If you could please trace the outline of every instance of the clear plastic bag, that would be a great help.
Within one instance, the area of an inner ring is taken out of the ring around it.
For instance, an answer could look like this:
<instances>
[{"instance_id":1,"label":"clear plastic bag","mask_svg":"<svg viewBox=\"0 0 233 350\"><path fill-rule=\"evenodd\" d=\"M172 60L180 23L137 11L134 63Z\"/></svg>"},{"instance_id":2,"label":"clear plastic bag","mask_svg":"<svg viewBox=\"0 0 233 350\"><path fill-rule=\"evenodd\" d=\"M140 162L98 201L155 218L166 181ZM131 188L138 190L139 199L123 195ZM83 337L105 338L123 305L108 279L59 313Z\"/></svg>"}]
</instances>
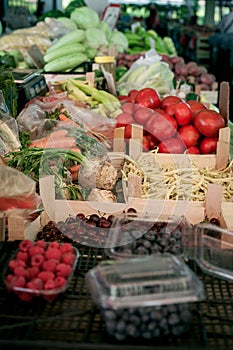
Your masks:
<instances>
[{"instance_id":1,"label":"clear plastic bag","mask_svg":"<svg viewBox=\"0 0 233 350\"><path fill-rule=\"evenodd\" d=\"M16 120L11 116L8 108L5 102L5 100L2 92L0 89L0 155L4 155L12 151L18 150L21 146L19 139L19 135L18 126Z\"/></svg>"},{"instance_id":2,"label":"clear plastic bag","mask_svg":"<svg viewBox=\"0 0 233 350\"><path fill-rule=\"evenodd\" d=\"M16 169L7 166L3 164L0 164L0 211L5 211L13 209L18 209L33 210L37 208L38 200L36 193L36 185L35 181L21 172Z\"/></svg>"}]
</instances>

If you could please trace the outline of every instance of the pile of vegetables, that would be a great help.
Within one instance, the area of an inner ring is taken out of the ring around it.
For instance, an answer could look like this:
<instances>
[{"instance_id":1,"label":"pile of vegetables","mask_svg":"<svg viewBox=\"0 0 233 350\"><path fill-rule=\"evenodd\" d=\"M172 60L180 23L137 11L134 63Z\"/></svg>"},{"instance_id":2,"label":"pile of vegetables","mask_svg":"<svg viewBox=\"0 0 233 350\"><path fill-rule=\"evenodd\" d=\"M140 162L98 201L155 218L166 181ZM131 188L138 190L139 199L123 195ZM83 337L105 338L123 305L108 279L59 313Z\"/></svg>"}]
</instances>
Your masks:
<instances>
[{"instance_id":1,"label":"pile of vegetables","mask_svg":"<svg viewBox=\"0 0 233 350\"><path fill-rule=\"evenodd\" d=\"M108 54L109 50L113 49L117 52L123 52L128 46L128 41L125 35L121 32L117 30L112 31L107 22L101 21L97 12L91 8L86 6L82 6L75 9L70 13L70 17L59 18L59 20L63 22L64 25L69 27L70 31L66 34L53 42L51 46L47 50L44 56L45 63L44 68L45 72L53 71L53 72L74 70L80 65L86 61L94 59L95 56L99 55Z\"/></svg>"},{"instance_id":2,"label":"pile of vegetables","mask_svg":"<svg viewBox=\"0 0 233 350\"><path fill-rule=\"evenodd\" d=\"M162 38L158 35L156 31L152 29L147 30L141 26L137 26L134 32L128 30L124 32L125 35L128 40L128 48L126 49L126 53L129 54L142 53L149 50L153 48L160 54L166 54L170 56L176 56L177 54L175 46L173 41L170 37L166 36Z\"/></svg>"},{"instance_id":3,"label":"pile of vegetables","mask_svg":"<svg viewBox=\"0 0 233 350\"><path fill-rule=\"evenodd\" d=\"M233 200L233 188L232 184L233 176L232 168L233 162L231 161L227 167L223 169L216 170L208 167L200 168L191 163L189 167L184 165L170 164L161 165L157 159L157 152L152 153L142 153L138 159L134 160L125 155L124 164L122 170L122 177L127 185L129 174L134 174L141 177L142 191L142 198L147 198L161 200L179 200L200 201L204 201L206 197L207 187L209 183L221 184L223 191L223 200L229 202Z\"/></svg>"},{"instance_id":4,"label":"pile of vegetables","mask_svg":"<svg viewBox=\"0 0 233 350\"><path fill-rule=\"evenodd\" d=\"M94 137L78 126L71 122L63 121L58 127L53 129L48 135L32 141L28 133L20 133L20 138L22 147L17 151L10 152L5 155L6 164L22 172L26 175L33 178L37 185L41 176L54 175L55 179L55 195L56 199L86 200L94 197L97 200L109 200L114 201L115 197L112 191L116 183L117 177L117 173L110 161L107 154L107 149L104 144L100 142Z\"/></svg>"},{"instance_id":5,"label":"pile of vegetables","mask_svg":"<svg viewBox=\"0 0 233 350\"><path fill-rule=\"evenodd\" d=\"M201 90L213 90L213 85L216 81L216 78L214 74L208 72L206 67L197 63L193 61L185 62L183 58L179 56L170 57L167 55L162 55L162 61L168 63L170 68L174 74L174 79L179 80L190 83L200 85Z\"/></svg>"},{"instance_id":6,"label":"pile of vegetables","mask_svg":"<svg viewBox=\"0 0 233 350\"><path fill-rule=\"evenodd\" d=\"M122 103L122 109L123 113L119 114L116 119L116 127L124 127L124 133L125 139L131 138L132 124L142 125L143 129L144 137L143 141L144 151L156 149L161 153L183 153L208 154L215 153L220 129L226 126L223 116L218 112L209 108L203 103L193 100L186 101L175 95L168 95L161 98L157 91L151 88L145 88L138 90L134 89L129 92L128 96L118 96Z\"/></svg>"},{"instance_id":7,"label":"pile of vegetables","mask_svg":"<svg viewBox=\"0 0 233 350\"><path fill-rule=\"evenodd\" d=\"M162 95L169 93L173 86L174 73L170 69L168 64L160 60L160 56L153 50L151 50L146 53L145 57L141 57L137 60L134 63L116 83L116 88L119 95L127 95L131 89L139 89L149 87L155 89Z\"/></svg>"},{"instance_id":8,"label":"pile of vegetables","mask_svg":"<svg viewBox=\"0 0 233 350\"><path fill-rule=\"evenodd\" d=\"M98 113L109 118L115 118L118 114L122 112L121 108L121 104L116 96L104 90L96 88L91 82L87 81L83 81L79 79L75 78L66 78L68 79L58 82L60 86L63 91L67 91L67 96L75 101L81 102L88 108L94 109Z\"/></svg>"}]
</instances>

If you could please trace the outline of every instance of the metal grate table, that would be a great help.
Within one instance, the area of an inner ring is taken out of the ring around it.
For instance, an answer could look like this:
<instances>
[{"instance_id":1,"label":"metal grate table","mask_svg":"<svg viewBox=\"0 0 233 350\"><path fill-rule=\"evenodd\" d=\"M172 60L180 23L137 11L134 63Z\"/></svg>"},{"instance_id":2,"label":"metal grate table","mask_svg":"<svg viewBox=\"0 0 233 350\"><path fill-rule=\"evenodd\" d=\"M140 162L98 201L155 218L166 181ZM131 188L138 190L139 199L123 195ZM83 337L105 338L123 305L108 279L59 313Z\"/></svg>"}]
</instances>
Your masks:
<instances>
[{"instance_id":1,"label":"metal grate table","mask_svg":"<svg viewBox=\"0 0 233 350\"><path fill-rule=\"evenodd\" d=\"M93 349L97 350L133 349L140 350L161 349L233 349L233 284L203 274L193 262L189 264L204 283L207 297L205 301L194 304L192 322L189 332L180 337L170 337L156 339L148 341L117 342L110 338L105 331L98 308L92 302L85 280L85 275L87 271L106 258L102 249L95 249L77 245L80 253L80 258L75 271L74 276L66 292L50 303L38 298L30 303L19 301L15 295L7 293L2 277L0 283L0 349L31 349L35 350L40 349L56 350L61 349ZM18 241L0 243L0 268L2 272L8 261L13 257L18 246Z\"/></svg>"}]
</instances>

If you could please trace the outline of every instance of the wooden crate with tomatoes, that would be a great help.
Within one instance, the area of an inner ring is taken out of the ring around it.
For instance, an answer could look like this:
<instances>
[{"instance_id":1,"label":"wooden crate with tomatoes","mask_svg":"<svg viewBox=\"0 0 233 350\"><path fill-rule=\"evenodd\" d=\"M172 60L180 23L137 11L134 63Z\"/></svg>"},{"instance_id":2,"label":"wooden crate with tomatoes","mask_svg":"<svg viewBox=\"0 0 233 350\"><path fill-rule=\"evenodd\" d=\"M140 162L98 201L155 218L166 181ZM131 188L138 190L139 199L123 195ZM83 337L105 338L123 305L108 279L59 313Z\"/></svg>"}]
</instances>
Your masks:
<instances>
[{"instance_id":1,"label":"wooden crate with tomatoes","mask_svg":"<svg viewBox=\"0 0 233 350\"><path fill-rule=\"evenodd\" d=\"M219 110L212 105L195 100L185 100L176 95L168 95L161 98L157 92L151 88L144 88L140 90L131 90L122 103L122 113L116 117L116 128L124 128L124 133L116 129L115 138L124 138L127 144L131 138L135 138L135 134L132 125L136 125L142 128L142 133L136 132L142 143L142 151L149 151L157 149L158 153L175 154L215 154L216 152L219 139L219 130L227 126L229 118L229 84L225 82L220 83L219 98ZM114 151L118 151L116 144Z\"/></svg>"}]
</instances>

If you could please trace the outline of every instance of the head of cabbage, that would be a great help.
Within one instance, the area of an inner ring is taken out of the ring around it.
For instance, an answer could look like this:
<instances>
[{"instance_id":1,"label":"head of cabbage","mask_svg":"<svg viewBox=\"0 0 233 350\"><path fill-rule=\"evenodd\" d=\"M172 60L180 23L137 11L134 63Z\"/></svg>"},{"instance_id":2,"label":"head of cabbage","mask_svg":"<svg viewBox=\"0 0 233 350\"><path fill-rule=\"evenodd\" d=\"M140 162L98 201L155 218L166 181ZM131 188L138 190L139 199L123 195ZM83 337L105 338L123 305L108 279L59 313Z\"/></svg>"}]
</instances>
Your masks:
<instances>
[{"instance_id":1,"label":"head of cabbage","mask_svg":"<svg viewBox=\"0 0 233 350\"><path fill-rule=\"evenodd\" d=\"M98 13L90 7L86 6L81 6L83 7L79 7L72 11L70 15L70 19L74 21L78 28L86 30L87 29L91 27L95 27L99 24L100 20Z\"/></svg>"}]
</instances>

